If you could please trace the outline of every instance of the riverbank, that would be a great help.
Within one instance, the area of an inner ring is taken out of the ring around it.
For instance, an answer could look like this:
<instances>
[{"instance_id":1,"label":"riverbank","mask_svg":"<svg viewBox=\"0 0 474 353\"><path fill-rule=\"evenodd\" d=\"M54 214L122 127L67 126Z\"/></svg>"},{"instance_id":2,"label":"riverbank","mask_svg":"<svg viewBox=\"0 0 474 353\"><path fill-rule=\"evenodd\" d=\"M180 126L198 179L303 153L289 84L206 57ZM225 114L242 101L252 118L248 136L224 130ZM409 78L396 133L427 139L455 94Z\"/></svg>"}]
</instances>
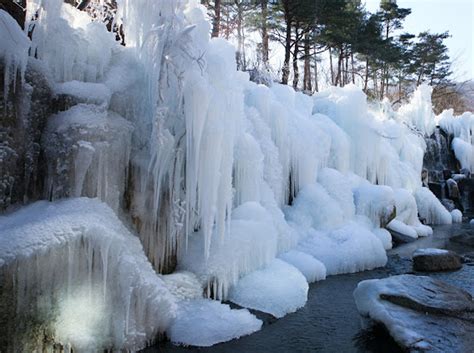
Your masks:
<instances>
[{"instance_id":1,"label":"riverbank","mask_svg":"<svg viewBox=\"0 0 474 353\"><path fill-rule=\"evenodd\" d=\"M359 352L402 352L385 332L362 331L360 317L355 305L352 293L360 281L368 279L381 278L399 274L412 273L411 254L418 248L434 247L450 249L464 255L474 252L474 247L461 239L474 239L474 227L466 223L433 227L433 236L420 239L412 243L401 245L388 252L389 260L386 267L352 274L330 276L325 280L310 285L307 304L302 309L279 320L269 320L267 316L260 316L265 322L263 329L255 334L207 348L177 347L166 341L141 352L146 353L157 353L200 352L213 353L236 352L254 353L271 352ZM430 276L460 287L474 294L474 263L467 262L460 271L437 273L429 273Z\"/></svg>"}]
</instances>

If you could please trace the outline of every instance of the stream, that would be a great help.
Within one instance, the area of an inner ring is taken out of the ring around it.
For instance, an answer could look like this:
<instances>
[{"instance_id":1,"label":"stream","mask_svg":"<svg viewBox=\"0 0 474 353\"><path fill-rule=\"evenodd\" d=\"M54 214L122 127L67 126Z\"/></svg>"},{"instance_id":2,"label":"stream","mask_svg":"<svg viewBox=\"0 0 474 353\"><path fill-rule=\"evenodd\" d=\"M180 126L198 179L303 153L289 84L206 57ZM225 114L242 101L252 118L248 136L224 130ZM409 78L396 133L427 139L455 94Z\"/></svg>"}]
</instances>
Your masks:
<instances>
[{"instance_id":1,"label":"stream","mask_svg":"<svg viewBox=\"0 0 474 353\"><path fill-rule=\"evenodd\" d=\"M198 352L218 353L237 352L247 353L282 352L336 352L340 353L357 352L401 352L397 345L386 332L380 329L362 330L361 319L357 311L352 294L359 281L413 272L411 266L411 255L415 249L431 247L444 248L456 251L461 255L474 254L474 226L465 223L451 225L435 226L433 236L420 239L412 243L400 245L388 252L389 259L386 267L352 274L330 276L325 280L311 284L308 295L308 300L305 307L278 320L271 318L267 314L251 311L264 321L263 329L249 336L207 348L185 347L178 347L169 342L164 342L144 350L141 353L159 353ZM460 287L474 294L474 262L465 264L459 271L428 274L431 276Z\"/></svg>"}]
</instances>

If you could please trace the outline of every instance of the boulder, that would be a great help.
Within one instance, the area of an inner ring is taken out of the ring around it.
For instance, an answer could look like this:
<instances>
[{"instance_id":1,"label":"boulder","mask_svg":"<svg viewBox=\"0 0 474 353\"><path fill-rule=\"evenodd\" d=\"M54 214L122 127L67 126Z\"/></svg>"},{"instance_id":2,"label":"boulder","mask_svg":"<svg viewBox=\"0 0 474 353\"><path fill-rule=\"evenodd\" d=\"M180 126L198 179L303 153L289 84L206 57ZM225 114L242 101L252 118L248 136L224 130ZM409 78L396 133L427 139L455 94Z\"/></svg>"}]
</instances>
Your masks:
<instances>
[{"instance_id":1,"label":"boulder","mask_svg":"<svg viewBox=\"0 0 474 353\"><path fill-rule=\"evenodd\" d=\"M459 255L452 251L441 249L429 248L424 249L420 249L416 250L413 254L413 267L415 271L422 271L429 272L444 271L457 270L462 267L462 260Z\"/></svg>"},{"instance_id":2,"label":"boulder","mask_svg":"<svg viewBox=\"0 0 474 353\"><path fill-rule=\"evenodd\" d=\"M474 234L472 234L467 232L465 233L459 234L454 236L450 238L450 242L452 242L456 244L459 244L466 247L474 247ZM472 220L471 219L470 225L474 224L474 222L472 223L471 224Z\"/></svg>"},{"instance_id":3,"label":"boulder","mask_svg":"<svg viewBox=\"0 0 474 353\"><path fill-rule=\"evenodd\" d=\"M368 280L360 282L354 292L355 301L359 312L363 317L368 319L368 324L379 324L384 326L397 343L405 350L409 352L471 352L474 345L474 302L472 296L466 291L429 277L409 275L400 275L382 279Z\"/></svg>"},{"instance_id":4,"label":"boulder","mask_svg":"<svg viewBox=\"0 0 474 353\"><path fill-rule=\"evenodd\" d=\"M392 236L393 241L397 243L406 243L415 241L418 237L417 233L413 228L408 226L402 222L394 218L386 227Z\"/></svg>"}]
</instances>

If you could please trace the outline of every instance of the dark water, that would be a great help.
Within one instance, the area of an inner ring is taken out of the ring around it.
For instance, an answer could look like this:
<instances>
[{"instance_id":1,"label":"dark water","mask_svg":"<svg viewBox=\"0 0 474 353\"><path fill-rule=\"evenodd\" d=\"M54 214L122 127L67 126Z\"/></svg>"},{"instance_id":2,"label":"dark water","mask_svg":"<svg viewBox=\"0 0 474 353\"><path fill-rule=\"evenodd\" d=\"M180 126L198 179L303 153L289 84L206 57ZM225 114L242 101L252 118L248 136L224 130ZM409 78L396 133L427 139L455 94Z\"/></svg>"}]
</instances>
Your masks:
<instances>
[{"instance_id":1,"label":"dark water","mask_svg":"<svg viewBox=\"0 0 474 353\"><path fill-rule=\"evenodd\" d=\"M333 276L311 285L305 307L278 320L268 320L268 317L260 316L266 323L260 332L209 348L177 347L168 342L164 342L157 346L144 350L143 353L151 353L164 352L168 353L191 352L222 353L227 352L257 353L272 352L335 352L339 353L356 352L371 352L384 353L401 352L387 333L380 329L363 330L360 317L357 311L352 294L358 283L363 280L383 277L411 272L411 254L417 247L431 247L448 248L463 254L474 252L474 245L450 241L460 235L474 235L474 226L464 225L441 226L434 229L434 235L410 244L406 244L389 252L389 262L385 268L353 274ZM461 271L433 274L432 276L462 287L474 294L474 267L466 264Z\"/></svg>"}]
</instances>

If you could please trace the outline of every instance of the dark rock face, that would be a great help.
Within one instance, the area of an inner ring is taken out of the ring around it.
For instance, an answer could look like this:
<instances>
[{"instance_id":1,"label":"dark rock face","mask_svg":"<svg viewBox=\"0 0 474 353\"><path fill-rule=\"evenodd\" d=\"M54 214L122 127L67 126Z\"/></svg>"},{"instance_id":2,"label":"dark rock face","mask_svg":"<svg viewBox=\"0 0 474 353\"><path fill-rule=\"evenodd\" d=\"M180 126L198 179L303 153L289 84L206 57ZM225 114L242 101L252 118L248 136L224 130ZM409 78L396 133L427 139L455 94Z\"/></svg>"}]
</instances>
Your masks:
<instances>
[{"instance_id":1,"label":"dark rock face","mask_svg":"<svg viewBox=\"0 0 474 353\"><path fill-rule=\"evenodd\" d=\"M414 252L413 257L413 267L415 271L422 271L429 272L444 271L457 270L462 267L462 259L459 255L452 251L437 249L419 249Z\"/></svg>"},{"instance_id":2,"label":"dark rock face","mask_svg":"<svg viewBox=\"0 0 474 353\"><path fill-rule=\"evenodd\" d=\"M42 195L44 169L45 169L41 154L40 141L46 122L47 117L51 115L51 106L52 92L48 80L41 67L35 59L30 59L25 75L25 82L23 86L18 78L16 87L10 87L8 95L4 100L4 86L0 85L0 162L1 167L0 174L0 212L13 204L37 199ZM4 77L3 66L0 66L0 77Z\"/></svg>"},{"instance_id":3,"label":"dark rock face","mask_svg":"<svg viewBox=\"0 0 474 353\"><path fill-rule=\"evenodd\" d=\"M474 214L474 179L471 175L469 178L461 179L458 182L459 191L460 195L460 202L465 213Z\"/></svg>"},{"instance_id":4,"label":"dark rock face","mask_svg":"<svg viewBox=\"0 0 474 353\"><path fill-rule=\"evenodd\" d=\"M440 199L444 201L442 205L451 206L445 200L451 200L454 206L465 213L474 213L474 180L469 171L460 169L460 166L451 147L453 136L446 133L438 127L431 137L425 139L427 147L423 162L423 167L424 171L423 180L424 185L428 186L433 193Z\"/></svg>"},{"instance_id":5,"label":"dark rock face","mask_svg":"<svg viewBox=\"0 0 474 353\"><path fill-rule=\"evenodd\" d=\"M428 172L428 179L430 182L437 183L444 181L444 177L443 170L455 170L457 167L457 162L453 152L450 147L452 137L448 135L438 127L435 131L431 137L425 139L427 147L423 162L423 166Z\"/></svg>"},{"instance_id":6,"label":"dark rock face","mask_svg":"<svg viewBox=\"0 0 474 353\"><path fill-rule=\"evenodd\" d=\"M474 302L472 297L468 292L440 281L424 276L400 275L378 280L371 280L360 282L354 294L359 313L368 318L374 323L383 325L399 345L408 352L454 352L467 353L473 351L474 343Z\"/></svg>"}]
</instances>

